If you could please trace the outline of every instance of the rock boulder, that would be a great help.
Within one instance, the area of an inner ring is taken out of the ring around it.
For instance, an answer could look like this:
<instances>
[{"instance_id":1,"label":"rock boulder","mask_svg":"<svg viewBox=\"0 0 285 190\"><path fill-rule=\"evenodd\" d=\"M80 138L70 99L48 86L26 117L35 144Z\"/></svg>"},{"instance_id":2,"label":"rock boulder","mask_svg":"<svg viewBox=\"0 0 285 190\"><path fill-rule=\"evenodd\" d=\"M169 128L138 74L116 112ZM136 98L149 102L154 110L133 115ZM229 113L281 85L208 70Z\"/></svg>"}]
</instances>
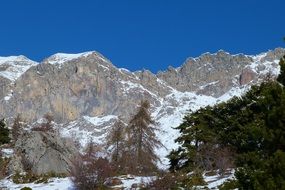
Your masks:
<instances>
[{"instance_id":1,"label":"rock boulder","mask_svg":"<svg viewBox=\"0 0 285 190\"><path fill-rule=\"evenodd\" d=\"M51 173L59 174L68 173L69 167L71 164L71 160L74 154L75 155L77 151L73 144L62 138L58 135L50 132L34 131L23 133L15 143L15 154L10 162L9 167L10 174L11 173L19 172L29 170L38 175L42 174Z\"/></svg>"}]
</instances>

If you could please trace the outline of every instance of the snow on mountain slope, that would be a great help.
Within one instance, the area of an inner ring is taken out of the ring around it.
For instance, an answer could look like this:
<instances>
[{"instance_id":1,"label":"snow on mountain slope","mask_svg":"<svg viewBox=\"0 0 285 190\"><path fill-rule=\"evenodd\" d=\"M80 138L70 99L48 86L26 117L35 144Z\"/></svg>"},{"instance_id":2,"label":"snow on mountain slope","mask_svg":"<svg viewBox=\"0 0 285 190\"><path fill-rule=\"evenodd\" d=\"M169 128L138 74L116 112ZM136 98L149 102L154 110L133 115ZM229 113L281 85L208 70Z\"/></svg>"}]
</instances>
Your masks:
<instances>
[{"instance_id":1,"label":"snow on mountain slope","mask_svg":"<svg viewBox=\"0 0 285 190\"><path fill-rule=\"evenodd\" d=\"M86 58L87 57L93 54L96 55L97 58L104 62L111 62L105 58L104 57L104 56L99 53L95 51L90 51L86 52L73 54L63 53L57 53L49 57L42 62L48 63L54 65L58 65L59 67L63 64L70 61L84 57Z\"/></svg>"},{"instance_id":2,"label":"snow on mountain slope","mask_svg":"<svg viewBox=\"0 0 285 190\"><path fill-rule=\"evenodd\" d=\"M132 72L125 69L118 69L112 65L109 61L99 54L95 52L87 52L78 54L56 54L44 61L60 68L64 64L75 59L76 66L83 65L84 67L90 63L96 66L91 69L87 68L85 74L92 70L98 71L95 76L99 78L91 81L92 85L88 84L89 80L95 78L90 72L91 77L81 81L80 78L76 78L67 85L73 84L77 81L86 85L82 90L79 85L73 90L77 96L81 94L80 99L74 96L69 100L84 101L93 98L91 103L101 104L106 105L119 97L125 97L124 102L132 101L132 106L136 106L140 97L147 98L151 101L151 111L153 119L157 122L159 130L156 134L164 146L155 150L162 162L157 165L164 170L168 168L169 161L166 157L171 150L179 146L173 141L180 135L178 130L173 129L181 124L185 115L190 112L206 106L226 101L235 96L240 96L248 91L252 85L260 83L268 74L276 77L280 71L279 62L274 52L265 53L254 56L244 55L240 55L231 56L229 53L221 52L214 54L206 54L199 58L193 58L194 61L171 71L165 74L165 78L146 72ZM97 144L102 145L106 142L107 135L110 128L119 117L115 113L104 110L96 116L96 114L86 111L83 115L79 115L75 120L58 124L59 131L62 136L71 138L77 141L84 147L91 140ZM12 81L14 81L32 65L37 64L24 57L14 57L0 58L0 76L4 77ZM71 189L72 185L68 178L53 180L55 181L48 184L28 184L35 189ZM226 179L219 176L204 177L206 178L209 188L215 188ZM3 102L7 103L14 102L10 105L17 105L18 102L14 101L16 94L8 89L3 97ZM12 189L19 189L26 185L17 185L6 179L5 184ZM112 94L107 94L103 93L94 98L94 95L105 91L115 93L117 97L110 98ZM187 87L191 82L198 87L194 91ZM113 110L125 103L122 101L114 107L108 107L109 110ZM221 95L217 95L217 90L227 90L222 92ZM229 70L237 70L235 74L230 74ZM39 102L34 101L24 105L35 104ZM131 106L125 106L124 109L131 110ZM85 94L90 95L87 99L83 99ZM58 85L61 91L64 91L62 85ZM222 88L225 83L230 88ZM100 102L104 98L108 99L104 103ZM178 90L177 86L179 83L182 89ZM193 83L193 78L200 83ZM88 91L90 89L94 89L95 93ZM76 109L78 110L78 104L75 104ZM58 88L55 84L52 88ZM236 60L235 62L227 62L229 61ZM132 97L139 97L133 100ZM29 101L31 96L27 96ZM51 81L57 84L57 81ZM81 78L85 78L83 74ZM173 84L169 82L173 80ZM189 74L190 71L194 73ZM169 81L165 80L167 77Z\"/></svg>"},{"instance_id":3,"label":"snow on mountain slope","mask_svg":"<svg viewBox=\"0 0 285 190\"><path fill-rule=\"evenodd\" d=\"M232 88L229 92L218 98L210 97L212 96L199 95L189 92L180 92L175 90L164 99L162 106L156 109L152 116L157 123L158 121L158 128L161 130L156 133L158 137L164 146L156 150L157 156L158 154L162 162L158 162L158 166L163 169L167 169L169 166L169 161L166 157L172 149L178 148L178 144L173 141L178 138L180 134L178 130L174 129L174 128L179 126L183 121L184 116L188 113L193 112L197 110L202 107L212 106L220 102L228 101L230 99L235 96L239 96L243 95L246 91L250 89L250 86L245 86L240 88Z\"/></svg>"},{"instance_id":4,"label":"snow on mountain slope","mask_svg":"<svg viewBox=\"0 0 285 190\"><path fill-rule=\"evenodd\" d=\"M164 146L156 150L156 152L160 157L162 162L158 163L159 167L166 169L169 163L166 157L171 150L177 148L179 145L173 142L179 135L179 130L173 129L181 124L185 115L190 112L209 105L213 105L217 103L226 101L235 96L240 96L247 92L250 89L251 85L260 83L265 76L270 73L274 76L278 75L280 69L278 65L279 60L267 61L263 60L267 54L262 54L255 56L251 56L252 62L244 68L250 68L257 76L256 80L244 85L240 85L240 76L238 75L232 78L232 87L225 93L219 97L215 97L198 94L195 92L182 92L175 89L162 80L157 78L157 81L167 89L171 89L169 94L163 97L159 96L157 92L150 90L137 81L117 80L122 86L122 90L124 95L132 94L133 91L135 91L148 94L160 104L152 104L151 110L152 116L157 123L159 130L157 133L158 138L159 138ZM86 145L87 141L91 139L98 144L104 144L108 128L113 124L110 120L114 121L119 118L113 115L106 115L103 117L95 117L83 116L84 120L80 120L72 122L66 127L63 127L63 134L66 136L73 134L78 138L83 146ZM220 81L210 81L206 86L216 85Z\"/></svg>"},{"instance_id":5,"label":"snow on mountain slope","mask_svg":"<svg viewBox=\"0 0 285 190\"><path fill-rule=\"evenodd\" d=\"M63 136L76 137L83 146L91 139L98 144L104 144L108 130L120 114L125 117L132 114L133 109L142 98L146 98L151 101L151 114L161 130L157 134L166 148L161 148L156 151L163 160L162 164L165 168L169 162L165 157L170 150L178 146L173 142L179 135L178 131L173 128L178 126L183 121L183 117L190 111L194 111L202 107L227 100L234 96L239 96L247 91L251 85L258 83L268 72L275 76L279 73L278 55L283 48L254 56L240 54L234 55L221 51L214 54L205 54L197 58L193 58L177 69L172 69L161 74L153 74L148 71L131 72L125 69L119 69L112 65L111 62L95 51L75 54L58 53L44 60L43 64L48 63L45 73L46 78L31 71L23 84L17 83L17 89L8 88L2 97L5 107L1 111L12 110L7 115L12 115L16 109L24 113L34 110L40 110L44 113L51 111L59 116L64 114L65 118L61 118L65 123L60 124L60 130ZM37 64L22 56L14 57L0 58L0 76L5 76L13 81L32 65ZM22 91L21 88L25 88L27 84L32 85L31 91ZM38 112L29 114L34 119L42 116ZM54 72L51 68L55 66L61 68L63 72ZM13 68L17 68L14 76L6 74ZM48 108L38 102L46 102L55 107ZM72 111L77 116L66 119L66 116L73 115ZM15 107L11 108L7 106L10 102ZM74 60L74 64L64 64ZM68 97L64 103L62 97ZM26 106L17 106L21 104Z\"/></svg>"},{"instance_id":6,"label":"snow on mountain slope","mask_svg":"<svg viewBox=\"0 0 285 190\"><path fill-rule=\"evenodd\" d=\"M178 144L174 143L174 141L179 135L179 131L173 128L179 126L182 122L184 117L187 112L194 111L201 107L207 106L208 105L212 105L216 103L217 99L209 96L201 95L196 95L195 93L187 92L180 92L174 89L171 94L167 95L163 100L162 106L158 108L152 115L154 119L158 124L159 131L157 133L158 137L164 146L156 150L157 153L161 159L162 163L158 163L160 167L166 169L168 166L168 160L166 157L171 150L177 148Z\"/></svg>"},{"instance_id":7,"label":"snow on mountain slope","mask_svg":"<svg viewBox=\"0 0 285 190\"><path fill-rule=\"evenodd\" d=\"M106 140L106 138L109 127L111 127L118 118L117 116L111 115L106 115L108 116L96 117L84 116L81 118L75 121L73 121L60 128L60 132L63 137L72 137L74 141L75 140L79 142L82 147L84 147L91 141L97 144L103 144Z\"/></svg>"},{"instance_id":8,"label":"snow on mountain slope","mask_svg":"<svg viewBox=\"0 0 285 190\"><path fill-rule=\"evenodd\" d=\"M92 51L88 52L73 54L61 53L57 53L53 55L46 59L46 63L47 62L51 64L61 64L74 59L78 59L78 58L83 56L86 57L94 52Z\"/></svg>"},{"instance_id":9,"label":"snow on mountain slope","mask_svg":"<svg viewBox=\"0 0 285 190\"><path fill-rule=\"evenodd\" d=\"M0 57L0 76L1 76L8 79L13 82L16 80L31 67L37 64L39 64L38 63L31 60L22 55L20 56L14 56L4 57Z\"/></svg>"}]
</instances>

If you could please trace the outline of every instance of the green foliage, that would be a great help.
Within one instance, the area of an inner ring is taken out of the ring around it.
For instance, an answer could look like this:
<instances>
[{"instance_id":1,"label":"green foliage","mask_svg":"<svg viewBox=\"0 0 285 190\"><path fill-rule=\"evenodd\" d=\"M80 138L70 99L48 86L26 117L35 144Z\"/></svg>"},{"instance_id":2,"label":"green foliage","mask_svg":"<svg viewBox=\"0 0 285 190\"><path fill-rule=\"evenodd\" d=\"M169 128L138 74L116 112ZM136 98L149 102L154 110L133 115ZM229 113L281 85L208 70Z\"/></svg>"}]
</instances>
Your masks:
<instances>
[{"instance_id":1,"label":"green foliage","mask_svg":"<svg viewBox=\"0 0 285 190\"><path fill-rule=\"evenodd\" d=\"M10 142L9 131L9 130L6 125L4 120L3 118L0 122L0 145L5 144Z\"/></svg>"},{"instance_id":2,"label":"green foliage","mask_svg":"<svg viewBox=\"0 0 285 190\"><path fill-rule=\"evenodd\" d=\"M32 190L32 188L28 187L24 187L19 190Z\"/></svg>"},{"instance_id":3,"label":"green foliage","mask_svg":"<svg viewBox=\"0 0 285 190\"><path fill-rule=\"evenodd\" d=\"M179 173L162 173L153 181L147 184L145 188L140 188L143 190L155 189L156 190L180 190L183 185L183 183L187 180L187 176L183 174Z\"/></svg>"},{"instance_id":4,"label":"green foliage","mask_svg":"<svg viewBox=\"0 0 285 190\"><path fill-rule=\"evenodd\" d=\"M191 174L190 178L189 178L185 181L183 183L185 187L203 186L207 185L207 184L204 180L202 175L200 174L202 173L196 173L192 175Z\"/></svg>"},{"instance_id":5,"label":"green foliage","mask_svg":"<svg viewBox=\"0 0 285 190\"><path fill-rule=\"evenodd\" d=\"M277 81L284 85L285 85L285 56L282 58L281 59L279 63L280 67L280 74L277 79Z\"/></svg>"},{"instance_id":6,"label":"green foliage","mask_svg":"<svg viewBox=\"0 0 285 190\"><path fill-rule=\"evenodd\" d=\"M235 180L231 180L227 181L218 187L219 190L233 190L238 188L239 186L238 187L238 182Z\"/></svg>"},{"instance_id":7,"label":"green foliage","mask_svg":"<svg viewBox=\"0 0 285 190\"><path fill-rule=\"evenodd\" d=\"M202 171L214 169L237 167L236 174L237 181L228 183L220 188L229 189L237 187L240 189L285 189L285 89L283 85L285 84L285 67L284 58L280 60L281 69L281 73L278 78L278 82L269 80L263 83L259 86L254 86L250 91L240 98L234 98L227 102L210 107L200 109L186 116L183 123L176 128L180 130L181 136L175 141L182 145L176 150L171 152L169 156L172 170L181 170L187 172L198 170ZM216 158L228 158L221 163L216 160ZM235 166L229 162L233 157Z\"/></svg>"}]
</instances>

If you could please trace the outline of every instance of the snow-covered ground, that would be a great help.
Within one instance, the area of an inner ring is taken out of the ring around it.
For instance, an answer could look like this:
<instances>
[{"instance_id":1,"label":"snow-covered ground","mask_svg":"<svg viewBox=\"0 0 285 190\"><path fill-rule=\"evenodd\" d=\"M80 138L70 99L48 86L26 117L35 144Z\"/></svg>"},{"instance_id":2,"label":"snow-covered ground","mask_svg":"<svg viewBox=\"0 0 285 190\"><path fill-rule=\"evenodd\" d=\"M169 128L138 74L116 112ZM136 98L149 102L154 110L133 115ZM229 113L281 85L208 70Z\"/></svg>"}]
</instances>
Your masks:
<instances>
[{"instance_id":1,"label":"snow-covered ground","mask_svg":"<svg viewBox=\"0 0 285 190\"><path fill-rule=\"evenodd\" d=\"M2 188L6 188L10 190L19 190L24 187L29 187L33 189L34 190L75 190L75 188L70 178L66 177L67 178L51 178L49 182L45 184L43 183L37 184L33 183L21 184L17 184L13 183L11 179L7 179L0 181L0 189ZM121 180L123 184L115 186L116 187L122 187L127 190L131 188L133 184L141 184L141 183L145 184L151 182L156 177L149 177L135 176L131 178L122 177L118 176L120 177L115 177Z\"/></svg>"},{"instance_id":2,"label":"snow-covered ground","mask_svg":"<svg viewBox=\"0 0 285 190\"><path fill-rule=\"evenodd\" d=\"M224 183L229 180L234 179L234 170L231 170L229 173L229 174L222 176L219 175L207 176L204 174L203 177L205 181L207 184L206 186L210 189L218 189L218 186L222 185Z\"/></svg>"},{"instance_id":3,"label":"snow-covered ground","mask_svg":"<svg viewBox=\"0 0 285 190\"><path fill-rule=\"evenodd\" d=\"M17 184L13 183L11 179L6 178L5 180L1 180L0 183L0 188L11 190L19 190L24 187L29 187L33 189L34 190L75 190L75 188L70 178L66 177L67 178L51 178L48 183L43 183L37 184L33 183L21 184ZM126 190L128 190L132 189L132 185L135 184L147 184L151 182L157 178L154 176L139 176L127 177L119 176L115 178L117 178L121 180L123 184L121 185L114 186L114 187L123 188ZM234 170L232 170L228 175L224 175L224 176L217 175L209 176L203 175L204 179L207 184L208 185L204 185L210 189L218 189L218 186L231 179L234 179Z\"/></svg>"},{"instance_id":4,"label":"snow-covered ground","mask_svg":"<svg viewBox=\"0 0 285 190\"><path fill-rule=\"evenodd\" d=\"M11 179L7 179L3 180L0 181L0 189L5 189L5 188L9 190L19 190L24 187L29 187L33 189L34 190L73 190L75 189L73 185L73 184L69 178L51 178L48 183L41 183L37 184L33 183L21 184L17 184L13 183Z\"/></svg>"}]
</instances>

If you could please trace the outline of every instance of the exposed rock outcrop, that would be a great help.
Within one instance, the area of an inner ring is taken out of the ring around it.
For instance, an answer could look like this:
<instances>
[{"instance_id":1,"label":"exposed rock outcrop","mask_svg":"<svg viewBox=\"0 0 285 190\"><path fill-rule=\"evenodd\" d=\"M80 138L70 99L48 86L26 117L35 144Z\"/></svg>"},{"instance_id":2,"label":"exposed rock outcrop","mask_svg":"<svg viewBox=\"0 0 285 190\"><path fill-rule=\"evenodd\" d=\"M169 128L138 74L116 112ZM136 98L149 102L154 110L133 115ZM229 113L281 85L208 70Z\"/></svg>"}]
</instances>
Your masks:
<instances>
[{"instance_id":1,"label":"exposed rock outcrop","mask_svg":"<svg viewBox=\"0 0 285 190\"><path fill-rule=\"evenodd\" d=\"M180 124L184 116L189 110L193 111L205 106L214 104L221 101L225 101L236 95L240 95L249 89L250 85L259 83L269 73L276 77L279 72L279 60L285 53L285 49L279 48L254 56L241 54L233 55L223 51L212 54L206 53L196 58L188 58L182 66L177 68L169 67L167 71L154 74L147 70L131 72L126 69L118 69L107 59L97 52L89 52L78 54L55 54L38 65L24 57L0 58L0 118L7 118L11 121L19 112L28 124L33 123L48 113L52 113L56 123L61 124L60 134L77 138L83 146L89 137L99 144L104 142L107 133L114 120L121 116L123 122L127 122L129 118L134 112L141 99L148 99L151 103L151 109L152 115L157 122L162 132L157 135L168 150L159 150L160 155L163 159L172 148L176 148L174 140L179 134L174 128ZM17 152L26 151L27 158L36 164L33 168L34 173L48 172L50 163L45 160L55 161L56 172L65 171L71 151L60 153L58 147L66 146L58 138L50 136L46 138L45 134L32 132L23 136L24 140L18 141ZM43 139L51 139L59 144L54 148L46 145ZM22 154L14 158L14 167L20 169ZM38 144L35 148L32 144ZM41 156L32 151L38 152Z\"/></svg>"},{"instance_id":2,"label":"exposed rock outcrop","mask_svg":"<svg viewBox=\"0 0 285 190\"><path fill-rule=\"evenodd\" d=\"M36 174L45 174L51 172L57 174L67 173L70 165L71 165L71 158L75 155L77 151L72 142L63 139L54 133L38 131L32 131L23 133L16 142L14 150L15 153L11 160L9 165L9 169L10 173L21 172L29 170Z\"/></svg>"},{"instance_id":3,"label":"exposed rock outcrop","mask_svg":"<svg viewBox=\"0 0 285 190\"><path fill-rule=\"evenodd\" d=\"M247 84L253 80L254 80L255 76L256 78L256 73L251 70L252 69L246 68L244 69L243 69L241 74L240 77L239 81L240 85L244 85Z\"/></svg>"},{"instance_id":4,"label":"exposed rock outcrop","mask_svg":"<svg viewBox=\"0 0 285 190\"><path fill-rule=\"evenodd\" d=\"M167 71L154 74L147 70L132 72L125 69L119 69L112 65L110 61L97 52L90 52L79 54L56 54L45 60L40 64L36 65L30 64L29 69L11 83L5 79L0 78L0 82L2 89L0 92L0 117L13 118L20 112L27 121L32 122L40 118L47 113L53 113L56 122L64 123L76 120L86 115L91 116L118 115L128 116L132 114L135 109L138 102L144 98L150 100L153 108L161 106L165 98L175 90L181 92L193 92L198 94L211 96L216 98L221 96L234 87L239 87L247 84L252 81L257 82L258 78L267 73L268 63L271 63L270 67L278 68L277 60L285 54L285 50L280 47L274 50L255 56L250 56L242 54L232 55L224 51L220 51L214 54L206 53L196 58L188 58L184 64L178 68L169 67ZM257 67L253 69L247 66L255 63Z\"/></svg>"}]
</instances>

